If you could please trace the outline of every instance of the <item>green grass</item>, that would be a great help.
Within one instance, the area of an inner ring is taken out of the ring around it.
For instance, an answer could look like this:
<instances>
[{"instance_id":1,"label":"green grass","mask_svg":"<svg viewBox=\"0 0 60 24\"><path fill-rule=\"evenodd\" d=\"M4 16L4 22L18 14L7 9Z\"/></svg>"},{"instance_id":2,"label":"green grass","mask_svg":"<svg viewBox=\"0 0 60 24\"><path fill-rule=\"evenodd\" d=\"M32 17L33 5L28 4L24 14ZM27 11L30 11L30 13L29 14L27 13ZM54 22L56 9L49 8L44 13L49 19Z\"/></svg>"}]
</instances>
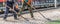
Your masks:
<instances>
[{"instance_id":1,"label":"green grass","mask_svg":"<svg viewBox=\"0 0 60 24\"><path fill-rule=\"evenodd\" d=\"M60 24L59 22L50 22L47 24Z\"/></svg>"},{"instance_id":2,"label":"green grass","mask_svg":"<svg viewBox=\"0 0 60 24\"><path fill-rule=\"evenodd\" d=\"M60 20L56 20L54 21L49 22L46 24L60 24Z\"/></svg>"}]
</instances>

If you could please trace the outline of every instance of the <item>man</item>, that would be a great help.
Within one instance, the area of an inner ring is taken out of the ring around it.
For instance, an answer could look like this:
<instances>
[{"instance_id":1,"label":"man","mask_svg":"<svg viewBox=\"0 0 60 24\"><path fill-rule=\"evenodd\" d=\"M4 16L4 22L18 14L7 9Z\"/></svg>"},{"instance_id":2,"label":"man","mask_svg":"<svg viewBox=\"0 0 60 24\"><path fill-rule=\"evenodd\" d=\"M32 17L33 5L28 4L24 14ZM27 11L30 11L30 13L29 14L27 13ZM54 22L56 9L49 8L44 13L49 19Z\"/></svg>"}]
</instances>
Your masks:
<instances>
[{"instance_id":1,"label":"man","mask_svg":"<svg viewBox=\"0 0 60 24\"><path fill-rule=\"evenodd\" d=\"M31 5L31 1L33 0L22 0L23 5L21 9L20 8L20 13L21 13L23 9L24 11L25 6L28 6L29 12L30 10L31 18L33 18L33 14L32 9L30 5Z\"/></svg>"},{"instance_id":2,"label":"man","mask_svg":"<svg viewBox=\"0 0 60 24\"><path fill-rule=\"evenodd\" d=\"M18 3L15 3L15 5L14 9L19 17L20 13L19 15Z\"/></svg>"},{"instance_id":3,"label":"man","mask_svg":"<svg viewBox=\"0 0 60 24\"><path fill-rule=\"evenodd\" d=\"M4 20L6 20L7 17L9 12L9 9L12 9L15 21L16 19L17 21L17 16L16 12L13 11L14 6L13 8L15 2L13 1L15 0L7 0L6 4L6 8Z\"/></svg>"}]
</instances>

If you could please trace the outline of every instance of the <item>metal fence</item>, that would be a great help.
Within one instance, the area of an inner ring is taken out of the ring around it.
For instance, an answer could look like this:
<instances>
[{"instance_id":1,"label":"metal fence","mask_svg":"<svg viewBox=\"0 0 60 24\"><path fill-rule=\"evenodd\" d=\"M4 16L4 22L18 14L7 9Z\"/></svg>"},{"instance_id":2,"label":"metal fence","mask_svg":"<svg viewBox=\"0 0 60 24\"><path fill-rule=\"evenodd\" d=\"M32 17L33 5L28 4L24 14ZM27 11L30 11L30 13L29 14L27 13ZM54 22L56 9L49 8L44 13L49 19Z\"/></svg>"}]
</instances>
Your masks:
<instances>
[{"instance_id":1,"label":"metal fence","mask_svg":"<svg viewBox=\"0 0 60 24\"><path fill-rule=\"evenodd\" d=\"M55 0L54 0L32 0L31 4L36 7L46 7L53 6L57 6L55 5ZM56 0L58 2L56 4L59 5L60 5L60 0ZM20 0L19 4L21 4L19 6L23 5L22 4L22 0Z\"/></svg>"},{"instance_id":2,"label":"metal fence","mask_svg":"<svg viewBox=\"0 0 60 24\"><path fill-rule=\"evenodd\" d=\"M54 4L54 0L34 0L32 5L34 6L38 6L39 5L41 7L47 6L46 7L50 6L50 4Z\"/></svg>"},{"instance_id":3,"label":"metal fence","mask_svg":"<svg viewBox=\"0 0 60 24\"><path fill-rule=\"evenodd\" d=\"M54 4L60 5L60 0L56 0L58 2L56 3L55 4L55 0L36 0L32 0L31 4L33 5L31 6L38 7L46 7L53 6L57 6ZM22 7L22 0L19 0L18 4L19 2L19 8Z\"/></svg>"},{"instance_id":4,"label":"metal fence","mask_svg":"<svg viewBox=\"0 0 60 24\"><path fill-rule=\"evenodd\" d=\"M33 0L33 4L31 5L36 6L37 5L45 7L46 6L47 7L51 6L55 6L55 0ZM56 4L59 5L60 5L60 0L56 0Z\"/></svg>"}]
</instances>

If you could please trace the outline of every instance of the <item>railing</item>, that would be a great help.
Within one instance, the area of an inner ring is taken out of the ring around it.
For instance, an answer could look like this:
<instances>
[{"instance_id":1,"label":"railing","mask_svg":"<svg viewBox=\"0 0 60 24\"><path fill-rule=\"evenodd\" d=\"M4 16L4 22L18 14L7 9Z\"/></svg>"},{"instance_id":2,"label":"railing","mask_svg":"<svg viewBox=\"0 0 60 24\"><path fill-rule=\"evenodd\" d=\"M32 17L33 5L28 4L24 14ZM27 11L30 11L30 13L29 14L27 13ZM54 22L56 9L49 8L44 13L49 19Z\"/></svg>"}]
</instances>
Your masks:
<instances>
[{"instance_id":1,"label":"railing","mask_svg":"<svg viewBox=\"0 0 60 24\"><path fill-rule=\"evenodd\" d=\"M44 1L40 0L35 0L37 1L33 0L32 3L33 6L38 7L43 7L41 6L45 7L43 6L49 7L51 4L53 7L54 3L55 5L54 0L42 0ZM60 5L60 0L57 0L57 5ZM23 2L19 2L20 6L19 4L19 8L23 6L22 5L21 3ZM1 10L1 6L0 8Z\"/></svg>"},{"instance_id":2,"label":"railing","mask_svg":"<svg viewBox=\"0 0 60 24\"><path fill-rule=\"evenodd\" d=\"M6 9L5 7L0 7L0 11L2 8L4 12Z\"/></svg>"}]
</instances>

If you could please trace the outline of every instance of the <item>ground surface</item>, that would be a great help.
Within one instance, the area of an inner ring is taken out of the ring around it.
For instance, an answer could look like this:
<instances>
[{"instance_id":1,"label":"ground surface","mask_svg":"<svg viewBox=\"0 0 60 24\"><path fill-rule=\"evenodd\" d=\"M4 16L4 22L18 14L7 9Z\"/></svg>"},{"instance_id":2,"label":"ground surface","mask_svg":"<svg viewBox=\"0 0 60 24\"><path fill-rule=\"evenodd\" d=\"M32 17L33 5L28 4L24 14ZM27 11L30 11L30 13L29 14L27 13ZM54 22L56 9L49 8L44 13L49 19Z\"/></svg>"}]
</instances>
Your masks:
<instances>
[{"instance_id":1,"label":"ground surface","mask_svg":"<svg viewBox=\"0 0 60 24\"><path fill-rule=\"evenodd\" d=\"M20 19L18 20L14 20L14 18L12 17L8 17L7 19L8 21L3 20L3 18L0 18L0 24L51 24L47 22L51 22L42 17L42 15L37 12L34 12L34 17L35 19L30 18L30 14L28 14L30 13L21 15L26 18L28 19L24 19L21 17L17 17ZM60 19L60 8L56 9L48 10L44 11L40 11L45 17L51 19L51 20L55 20ZM30 21L27 21L28 20Z\"/></svg>"}]
</instances>

